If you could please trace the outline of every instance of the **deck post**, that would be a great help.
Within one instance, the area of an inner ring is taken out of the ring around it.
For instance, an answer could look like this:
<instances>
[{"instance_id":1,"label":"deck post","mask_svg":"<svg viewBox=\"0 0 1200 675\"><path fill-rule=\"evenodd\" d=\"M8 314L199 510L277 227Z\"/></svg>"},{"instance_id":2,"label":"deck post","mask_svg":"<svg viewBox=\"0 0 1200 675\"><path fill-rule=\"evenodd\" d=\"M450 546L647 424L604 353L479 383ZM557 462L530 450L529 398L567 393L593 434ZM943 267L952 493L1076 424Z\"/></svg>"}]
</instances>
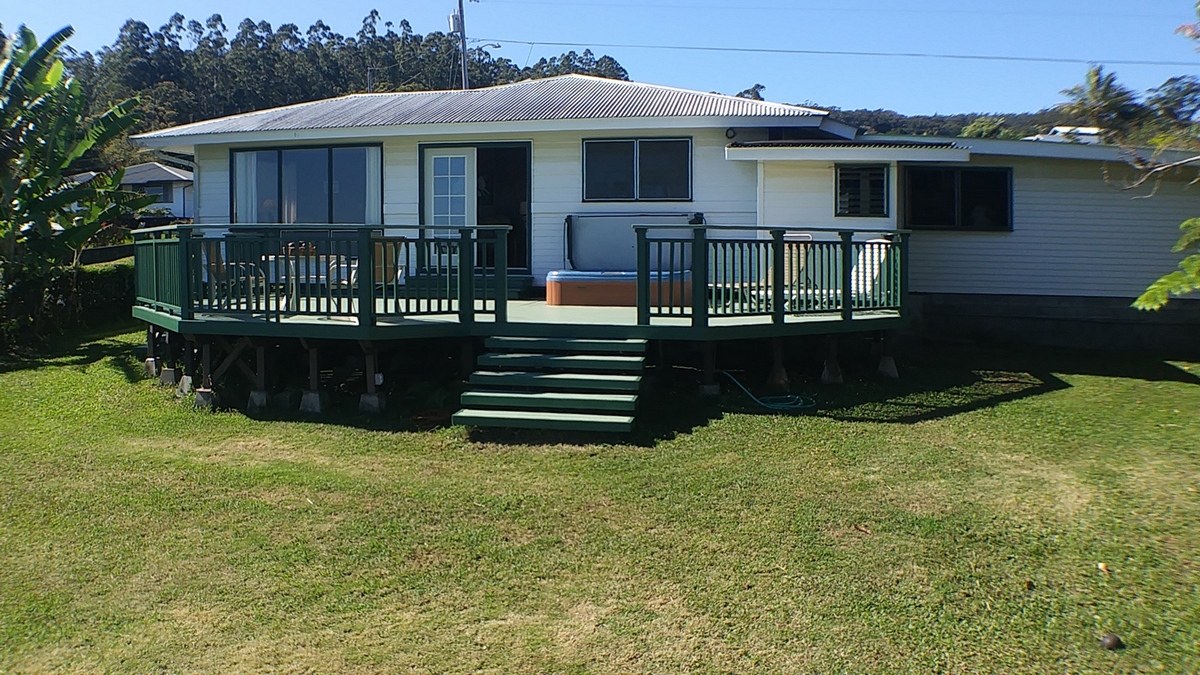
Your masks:
<instances>
[{"instance_id":1,"label":"deck post","mask_svg":"<svg viewBox=\"0 0 1200 675\"><path fill-rule=\"evenodd\" d=\"M357 318L360 333L367 334L375 324L375 284L384 280L375 280L375 273L376 269L374 255L375 249L372 239L372 229L363 225L358 231L357 244L358 248L357 287L358 314Z\"/></svg>"},{"instance_id":2,"label":"deck post","mask_svg":"<svg viewBox=\"0 0 1200 675\"><path fill-rule=\"evenodd\" d=\"M781 392L786 391L790 388L790 381L784 363L784 342L782 337L775 337L771 339L772 355L772 366L769 373L767 385L770 389Z\"/></svg>"},{"instance_id":3,"label":"deck post","mask_svg":"<svg viewBox=\"0 0 1200 675\"><path fill-rule=\"evenodd\" d=\"M822 384L843 384L844 380L838 359L838 351L839 339L837 335L830 335L826 337L827 343L827 354L821 378Z\"/></svg>"},{"instance_id":4,"label":"deck post","mask_svg":"<svg viewBox=\"0 0 1200 675\"><path fill-rule=\"evenodd\" d=\"M719 385L716 381L716 342L712 341L705 341L701 343L702 359L702 379L699 392L700 396L716 396L720 394L720 389Z\"/></svg>"},{"instance_id":5,"label":"deck post","mask_svg":"<svg viewBox=\"0 0 1200 675\"><path fill-rule=\"evenodd\" d=\"M904 317L908 316L909 310L909 243L910 239L907 233L897 233L899 246L900 258L900 315Z\"/></svg>"},{"instance_id":6,"label":"deck post","mask_svg":"<svg viewBox=\"0 0 1200 675\"><path fill-rule=\"evenodd\" d=\"M193 318L192 281L191 258L190 254L192 227L178 227L178 242L180 257L180 319L189 320Z\"/></svg>"},{"instance_id":7,"label":"deck post","mask_svg":"<svg viewBox=\"0 0 1200 675\"><path fill-rule=\"evenodd\" d=\"M255 413L262 412L268 409L270 405L270 397L266 387L266 369L265 346L260 344L255 346L256 369L254 375L254 388L249 394L247 409L248 413Z\"/></svg>"},{"instance_id":8,"label":"deck post","mask_svg":"<svg viewBox=\"0 0 1200 675\"><path fill-rule=\"evenodd\" d=\"M497 231L495 242L494 261L496 292L494 300L494 321L498 324L503 324L507 322L507 311L508 279L507 275L508 259L508 229L504 228Z\"/></svg>"},{"instance_id":9,"label":"deck post","mask_svg":"<svg viewBox=\"0 0 1200 675\"><path fill-rule=\"evenodd\" d=\"M213 390L212 363L212 346L210 341L206 340L201 343L201 371L200 376L201 386L196 389L194 401L197 408L211 409L216 408L216 398Z\"/></svg>"},{"instance_id":10,"label":"deck post","mask_svg":"<svg viewBox=\"0 0 1200 675\"><path fill-rule=\"evenodd\" d=\"M178 341L180 338L179 334L163 331L165 342L165 359L159 373L159 384L167 386L174 386L178 384L180 377L180 370L178 367L179 353L180 351Z\"/></svg>"},{"instance_id":11,"label":"deck post","mask_svg":"<svg viewBox=\"0 0 1200 675\"><path fill-rule=\"evenodd\" d=\"M708 251L705 227L701 226L693 228L692 251L692 327L702 329L707 328L708 322Z\"/></svg>"},{"instance_id":12,"label":"deck post","mask_svg":"<svg viewBox=\"0 0 1200 675\"><path fill-rule=\"evenodd\" d=\"M637 325L649 325L650 321L650 259L646 228L635 226L636 248L636 285ZM663 281L660 276L659 283Z\"/></svg>"},{"instance_id":13,"label":"deck post","mask_svg":"<svg viewBox=\"0 0 1200 675\"><path fill-rule=\"evenodd\" d=\"M785 283L785 253L784 230L774 228L771 232L772 238L772 282L771 294L772 320L775 325L780 325L784 324L786 304Z\"/></svg>"},{"instance_id":14,"label":"deck post","mask_svg":"<svg viewBox=\"0 0 1200 675\"><path fill-rule=\"evenodd\" d=\"M176 396L181 398L193 392L193 383L196 377L196 347L194 337L189 335L183 336L184 342L182 351L183 373L179 380L176 390Z\"/></svg>"},{"instance_id":15,"label":"deck post","mask_svg":"<svg viewBox=\"0 0 1200 675\"><path fill-rule=\"evenodd\" d=\"M316 345L306 340L302 340L301 343L307 351L307 355L309 374L309 388L303 392L300 405L300 412L310 414L319 414L323 412L327 404L327 398L319 387L319 355Z\"/></svg>"},{"instance_id":16,"label":"deck post","mask_svg":"<svg viewBox=\"0 0 1200 675\"><path fill-rule=\"evenodd\" d=\"M146 355L144 363L146 377L154 377L158 376L158 365L156 355L157 329L153 324L147 325L146 340Z\"/></svg>"},{"instance_id":17,"label":"deck post","mask_svg":"<svg viewBox=\"0 0 1200 675\"><path fill-rule=\"evenodd\" d=\"M458 253L458 315L460 324L465 326L474 323L474 251L471 238L472 229L463 227L459 230Z\"/></svg>"},{"instance_id":18,"label":"deck post","mask_svg":"<svg viewBox=\"0 0 1200 675\"><path fill-rule=\"evenodd\" d=\"M840 231L841 247L841 315L843 320L848 321L852 319L853 313L853 267L854 263L853 246L853 232Z\"/></svg>"},{"instance_id":19,"label":"deck post","mask_svg":"<svg viewBox=\"0 0 1200 675\"><path fill-rule=\"evenodd\" d=\"M360 396L359 405L359 410L365 413L374 414L382 412L385 406L385 397L378 393L378 386L381 381L378 369L378 352L373 343L365 341L359 343L364 352L365 362L364 373L366 384L366 392Z\"/></svg>"}]
</instances>

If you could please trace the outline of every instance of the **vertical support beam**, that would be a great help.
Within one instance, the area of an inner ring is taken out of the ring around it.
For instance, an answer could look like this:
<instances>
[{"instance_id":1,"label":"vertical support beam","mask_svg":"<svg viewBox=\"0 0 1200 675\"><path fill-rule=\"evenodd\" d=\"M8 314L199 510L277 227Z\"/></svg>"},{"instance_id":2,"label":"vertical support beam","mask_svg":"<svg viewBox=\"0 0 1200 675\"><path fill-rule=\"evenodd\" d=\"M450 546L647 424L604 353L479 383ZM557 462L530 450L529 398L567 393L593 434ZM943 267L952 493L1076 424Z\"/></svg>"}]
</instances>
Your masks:
<instances>
[{"instance_id":1,"label":"vertical support beam","mask_svg":"<svg viewBox=\"0 0 1200 675\"><path fill-rule=\"evenodd\" d=\"M213 389L212 346L210 341L206 340L201 343L201 360L200 387L196 389L194 403L196 407L211 410L216 407L216 397Z\"/></svg>"},{"instance_id":2,"label":"vertical support beam","mask_svg":"<svg viewBox=\"0 0 1200 675\"><path fill-rule=\"evenodd\" d=\"M909 247L910 237L908 233L897 233L899 243L900 259L900 310L901 316L908 316L909 312Z\"/></svg>"},{"instance_id":3,"label":"vertical support beam","mask_svg":"<svg viewBox=\"0 0 1200 675\"><path fill-rule=\"evenodd\" d=\"M772 238L772 283L771 293L772 303L772 319L774 324L783 325L786 305L785 288L785 253L784 230L774 228L771 232Z\"/></svg>"},{"instance_id":4,"label":"vertical support beam","mask_svg":"<svg viewBox=\"0 0 1200 675\"><path fill-rule=\"evenodd\" d=\"M636 283L637 321L638 325L650 325L650 299L651 277L649 247L646 228L635 226L636 246ZM663 281L660 276L659 283Z\"/></svg>"},{"instance_id":5,"label":"vertical support beam","mask_svg":"<svg viewBox=\"0 0 1200 675\"><path fill-rule=\"evenodd\" d=\"M158 374L158 365L156 355L157 329L153 324L148 324L146 332L146 356L144 362L146 377L156 377Z\"/></svg>"},{"instance_id":6,"label":"vertical support beam","mask_svg":"<svg viewBox=\"0 0 1200 675\"><path fill-rule=\"evenodd\" d=\"M265 345L255 345L255 356L256 366L254 374L254 388L249 394L249 399L247 405L247 412L251 414L266 411L270 405L270 397L266 387L266 372Z\"/></svg>"},{"instance_id":7,"label":"vertical support beam","mask_svg":"<svg viewBox=\"0 0 1200 675\"><path fill-rule=\"evenodd\" d=\"M841 243L841 315L843 320L848 321L852 319L853 313L853 267L854 263L853 246L853 232L844 231L840 233Z\"/></svg>"},{"instance_id":8,"label":"vertical support beam","mask_svg":"<svg viewBox=\"0 0 1200 675\"><path fill-rule=\"evenodd\" d=\"M319 352L315 344L310 343L306 340L302 340L302 344L307 351L307 356L309 375L309 389L303 392L300 405L300 413L319 414L323 412L327 404L326 396L319 390Z\"/></svg>"},{"instance_id":9,"label":"vertical support beam","mask_svg":"<svg viewBox=\"0 0 1200 675\"><path fill-rule=\"evenodd\" d=\"M494 321L498 324L507 323L508 268L508 239L509 231L506 227L496 231L494 258L496 293L494 300Z\"/></svg>"},{"instance_id":10,"label":"vertical support beam","mask_svg":"<svg viewBox=\"0 0 1200 675\"><path fill-rule=\"evenodd\" d=\"M458 311L459 321L463 326L474 324L474 253L471 228L460 228L458 246Z\"/></svg>"},{"instance_id":11,"label":"vertical support beam","mask_svg":"<svg viewBox=\"0 0 1200 675\"><path fill-rule=\"evenodd\" d=\"M475 355L474 342L472 338L468 337L463 339L461 344L460 359L460 370L462 379L467 380L475 369Z\"/></svg>"},{"instance_id":12,"label":"vertical support beam","mask_svg":"<svg viewBox=\"0 0 1200 675\"><path fill-rule=\"evenodd\" d=\"M195 340L190 336L185 336L182 352L183 374L180 378L176 391L176 397L183 397L193 392L193 383L196 378L196 349Z\"/></svg>"},{"instance_id":13,"label":"vertical support beam","mask_svg":"<svg viewBox=\"0 0 1200 675\"><path fill-rule=\"evenodd\" d=\"M702 396L717 396L720 392L719 386L716 381L716 343L713 341L705 341L701 343L702 359L702 379L699 393Z\"/></svg>"},{"instance_id":14,"label":"vertical support beam","mask_svg":"<svg viewBox=\"0 0 1200 675\"><path fill-rule=\"evenodd\" d=\"M360 396L359 405L360 411L370 414L376 414L382 412L385 406L385 397L378 392L378 353L374 345L369 342L360 342L365 357L364 374L366 382L366 392Z\"/></svg>"},{"instance_id":15,"label":"vertical support beam","mask_svg":"<svg viewBox=\"0 0 1200 675\"><path fill-rule=\"evenodd\" d=\"M179 334L164 330L163 334L165 342L165 353L162 366L159 370L159 384L169 386L174 386L178 384L180 377L180 371L178 367L179 343L181 338Z\"/></svg>"},{"instance_id":16,"label":"vertical support beam","mask_svg":"<svg viewBox=\"0 0 1200 675\"><path fill-rule=\"evenodd\" d=\"M692 324L693 328L704 329L708 326L708 250L705 227L701 226L693 228L692 251Z\"/></svg>"},{"instance_id":17,"label":"vertical support beam","mask_svg":"<svg viewBox=\"0 0 1200 675\"><path fill-rule=\"evenodd\" d=\"M838 359L838 354L839 336L830 334L827 338L827 354L821 378L822 384L843 384L844 380Z\"/></svg>"},{"instance_id":18,"label":"vertical support beam","mask_svg":"<svg viewBox=\"0 0 1200 675\"><path fill-rule=\"evenodd\" d=\"M899 375L894 356L895 331L889 331L879 335L878 339L879 353L880 360L877 372L881 376L888 379L899 379Z\"/></svg>"},{"instance_id":19,"label":"vertical support beam","mask_svg":"<svg viewBox=\"0 0 1200 675\"><path fill-rule=\"evenodd\" d=\"M191 320L194 315L192 283L193 279L190 253L192 228L188 227L178 227L178 240L180 259L179 265L180 273L180 317L184 320Z\"/></svg>"},{"instance_id":20,"label":"vertical support beam","mask_svg":"<svg viewBox=\"0 0 1200 675\"><path fill-rule=\"evenodd\" d=\"M376 267L371 228L364 226L359 228L357 241L358 253L357 278L357 295L358 309L357 316L360 335L365 337L375 325L375 273Z\"/></svg>"},{"instance_id":21,"label":"vertical support beam","mask_svg":"<svg viewBox=\"0 0 1200 675\"><path fill-rule=\"evenodd\" d=\"M790 387L790 383L786 369L784 366L784 342L782 337L775 337L771 339L772 357L772 366L768 378L767 386L771 389L777 391L787 391Z\"/></svg>"}]
</instances>

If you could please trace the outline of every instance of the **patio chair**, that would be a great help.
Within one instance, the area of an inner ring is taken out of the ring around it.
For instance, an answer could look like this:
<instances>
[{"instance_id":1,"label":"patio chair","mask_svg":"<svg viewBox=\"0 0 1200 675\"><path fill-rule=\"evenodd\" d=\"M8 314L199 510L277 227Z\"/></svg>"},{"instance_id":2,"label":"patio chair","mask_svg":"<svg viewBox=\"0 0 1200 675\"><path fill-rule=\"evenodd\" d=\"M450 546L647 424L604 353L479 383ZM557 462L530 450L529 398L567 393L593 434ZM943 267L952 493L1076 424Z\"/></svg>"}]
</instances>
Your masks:
<instances>
[{"instance_id":1,"label":"patio chair","mask_svg":"<svg viewBox=\"0 0 1200 675\"><path fill-rule=\"evenodd\" d=\"M842 260L840 247L834 247L813 245L809 247L804 273L795 284L789 283L785 289L785 295L788 312L809 311L813 312L834 311L841 308L842 286ZM876 303L877 288L884 269L890 269L893 262L890 245L892 240L884 238L874 238L863 243L870 245L860 248L851 271L851 297L856 308L867 308Z\"/></svg>"}]
</instances>

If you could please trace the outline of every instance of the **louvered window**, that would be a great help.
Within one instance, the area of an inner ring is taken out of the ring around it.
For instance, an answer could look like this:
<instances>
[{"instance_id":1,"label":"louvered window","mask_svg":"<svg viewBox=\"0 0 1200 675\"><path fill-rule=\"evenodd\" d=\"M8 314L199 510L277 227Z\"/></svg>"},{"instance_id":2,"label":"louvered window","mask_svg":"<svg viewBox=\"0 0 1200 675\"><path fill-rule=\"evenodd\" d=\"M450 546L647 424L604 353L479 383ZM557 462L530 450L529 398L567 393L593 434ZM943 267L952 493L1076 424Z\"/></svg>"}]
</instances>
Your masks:
<instances>
[{"instance_id":1,"label":"louvered window","mask_svg":"<svg viewBox=\"0 0 1200 675\"><path fill-rule=\"evenodd\" d=\"M884 165L872 165L868 166L836 166L837 186L837 204L836 215L840 217L888 217L887 179L888 167Z\"/></svg>"}]
</instances>

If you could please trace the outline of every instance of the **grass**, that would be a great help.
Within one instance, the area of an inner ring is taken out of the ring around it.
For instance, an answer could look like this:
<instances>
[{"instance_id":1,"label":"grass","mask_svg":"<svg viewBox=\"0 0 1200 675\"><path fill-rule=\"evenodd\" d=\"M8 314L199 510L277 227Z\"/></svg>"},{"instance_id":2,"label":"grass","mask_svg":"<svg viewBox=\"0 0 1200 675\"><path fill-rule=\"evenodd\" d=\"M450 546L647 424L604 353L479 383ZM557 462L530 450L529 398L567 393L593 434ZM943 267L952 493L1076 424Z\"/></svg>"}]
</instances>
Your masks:
<instances>
[{"instance_id":1,"label":"grass","mask_svg":"<svg viewBox=\"0 0 1200 675\"><path fill-rule=\"evenodd\" d=\"M674 428L670 413L651 409L653 435L638 442L565 444L542 434L475 437L459 427L413 432L362 428L350 422L256 421L238 413L198 414L140 375L131 349L142 336L134 331L61 345L48 357L0 366L0 671L568 672L862 672L1200 672L1200 365L1098 355L1018 354L964 349L906 363L900 384L865 381L820 392L821 410L806 416L759 416L732 395L712 405L683 398L671 405L703 413L697 425ZM1096 638L1117 631L1129 646L1119 653L1101 650Z\"/></svg>"}]
</instances>

